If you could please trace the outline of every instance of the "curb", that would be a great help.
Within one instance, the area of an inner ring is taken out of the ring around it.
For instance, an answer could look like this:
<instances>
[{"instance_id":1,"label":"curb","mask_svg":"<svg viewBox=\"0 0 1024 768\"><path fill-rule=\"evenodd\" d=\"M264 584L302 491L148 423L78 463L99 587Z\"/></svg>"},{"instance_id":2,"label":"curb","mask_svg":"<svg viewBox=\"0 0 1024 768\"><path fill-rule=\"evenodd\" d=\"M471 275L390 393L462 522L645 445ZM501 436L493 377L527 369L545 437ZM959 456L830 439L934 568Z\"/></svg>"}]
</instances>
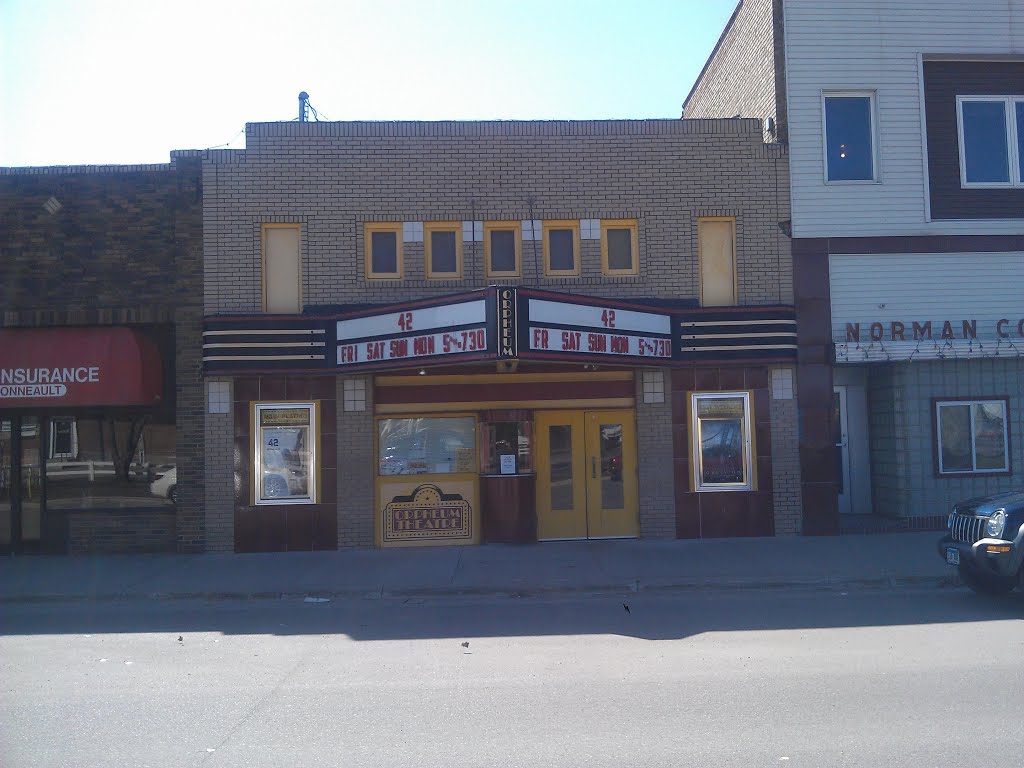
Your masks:
<instances>
[{"instance_id":1,"label":"curb","mask_svg":"<svg viewBox=\"0 0 1024 768\"><path fill-rule=\"evenodd\" d=\"M67 595L49 594L0 597L0 605L153 601L158 602L191 601L237 601L302 600L306 598L321 598L343 600L394 600L485 597L522 599L564 596L598 596L641 594L657 595L677 593L763 591L795 590L800 591L885 590L953 587L961 584L955 575L940 576L913 576L854 579L802 579L779 581L745 580L692 580L644 583L637 580L627 583L537 587L505 586L483 587L441 587L385 590L381 587L361 587L333 590L286 591L122 592L91 595Z\"/></svg>"}]
</instances>

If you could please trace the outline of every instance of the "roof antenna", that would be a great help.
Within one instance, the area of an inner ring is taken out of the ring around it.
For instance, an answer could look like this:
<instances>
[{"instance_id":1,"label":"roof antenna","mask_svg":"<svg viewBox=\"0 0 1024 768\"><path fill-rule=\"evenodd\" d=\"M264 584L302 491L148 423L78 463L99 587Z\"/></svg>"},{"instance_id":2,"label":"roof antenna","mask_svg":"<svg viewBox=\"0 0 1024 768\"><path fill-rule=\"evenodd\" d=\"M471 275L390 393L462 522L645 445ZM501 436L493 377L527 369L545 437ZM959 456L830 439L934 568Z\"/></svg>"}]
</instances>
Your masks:
<instances>
[{"instance_id":1,"label":"roof antenna","mask_svg":"<svg viewBox=\"0 0 1024 768\"><path fill-rule=\"evenodd\" d=\"M299 104L299 116L298 118L299 122L308 122L309 118L309 96L307 92L303 91L298 94Z\"/></svg>"}]
</instances>

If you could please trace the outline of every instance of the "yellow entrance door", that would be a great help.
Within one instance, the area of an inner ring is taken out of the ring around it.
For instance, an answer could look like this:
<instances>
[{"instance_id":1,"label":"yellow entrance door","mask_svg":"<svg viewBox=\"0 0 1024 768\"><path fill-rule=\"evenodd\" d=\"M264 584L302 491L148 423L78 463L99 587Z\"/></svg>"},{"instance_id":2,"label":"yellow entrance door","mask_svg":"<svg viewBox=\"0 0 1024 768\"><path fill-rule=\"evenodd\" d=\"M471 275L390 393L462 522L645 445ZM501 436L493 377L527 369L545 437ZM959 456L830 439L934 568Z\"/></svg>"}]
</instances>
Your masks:
<instances>
[{"instance_id":1,"label":"yellow entrance door","mask_svg":"<svg viewBox=\"0 0 1024 768\"><path fill-rule=\"evenodd\" d=\"M537 494L538 538L542 540L623 537L636 537L638 509L634 413L628 410L614 411L562 411L537 413Z\"/></svg>"}]
</instances>

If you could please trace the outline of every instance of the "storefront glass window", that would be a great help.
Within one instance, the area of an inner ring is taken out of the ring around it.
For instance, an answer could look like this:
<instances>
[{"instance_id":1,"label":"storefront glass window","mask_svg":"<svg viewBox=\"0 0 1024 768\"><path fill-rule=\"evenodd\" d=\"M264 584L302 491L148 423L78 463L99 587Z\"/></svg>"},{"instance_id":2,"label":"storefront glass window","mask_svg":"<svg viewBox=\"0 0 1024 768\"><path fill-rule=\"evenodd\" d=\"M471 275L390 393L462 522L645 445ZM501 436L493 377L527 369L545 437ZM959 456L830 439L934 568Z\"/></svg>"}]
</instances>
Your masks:
<instances>
[{"instance_id":1,"label":"storefront glass window","mask_svg":"<svg viewBox=\"0 0 1024 768\"><path fill-rule=\"evenodd\" d=\"M150 417L122 418L66 416L49 420L48 433L44 443L47 509L118 509L170 505L176 500L175 425L151 423ZM38 468L39 437L25 442L26 421L23 425L23 450L22 481L29 498L34 494L34 477Z\"/></svg>"},{"instance_id":2,"label":"storefront glass window","mask_svg":"<svg viewBox=\"0 0 1024 768\"><path fill-rule=\"evenodd\" d=\"M316 503L316 403L256 403L255 408L256 435L255 456L255 501L257 505Z\"/></svg>"},{"instance_id":3,"label":"storefront glass window","mask_svg":"<svg viewBox=\"0 0 1024 768\"><path fill-rule=\"evenodd\" d=\"M0 548L5 548L10 545L12 501L12 454L13 446L12 423L10 419L1 419L0 424Z\"/></svg>"},{"instance_id":4,"label":"storefront glass window","mask_svg":"<svg viewBox=\"0 0 1024 768\"><path fill-rule=\"evenodd\" d=\"M378 421L378 471L381 476L413 474L447 474L476 472L475 418L470 417L441 417L382 419Z\"/></svg>"},{"instance_id":5,"label":"storefront glass window","mask_svg":"<svg viewBox=\"0 0 1024 768\"><path fill-rule=\"evenodd\" d=\"M481 474L523 474L533 472L532 439L532 426L530 421L509 421L488 423L481 426Z\"/></svg>"},{"instance_id":6,"label":"storefront glass window","mask_svg":"<svg viewBox=\"0 0 1024 768\"><path fill-rule=\"evenodd\" d=\"M1007 472L1009 468L1006 409L1006 401L1002 400L984 401L944 401L936 404L936 415L939 446L938 454L940 474L998 472Z\"/></svg>"},{"instance_id":7,"label":"storefront glass window","mask_svg":"<svg viewBox=\"0 0 1024 768\"><path fill-rule=\"evenodd\" d=\"M692 396L693 452L695 468L695 490L702 491L752 490L751 465L750 409L748 393L699 393Z\"/></svg>"}]
</instances>

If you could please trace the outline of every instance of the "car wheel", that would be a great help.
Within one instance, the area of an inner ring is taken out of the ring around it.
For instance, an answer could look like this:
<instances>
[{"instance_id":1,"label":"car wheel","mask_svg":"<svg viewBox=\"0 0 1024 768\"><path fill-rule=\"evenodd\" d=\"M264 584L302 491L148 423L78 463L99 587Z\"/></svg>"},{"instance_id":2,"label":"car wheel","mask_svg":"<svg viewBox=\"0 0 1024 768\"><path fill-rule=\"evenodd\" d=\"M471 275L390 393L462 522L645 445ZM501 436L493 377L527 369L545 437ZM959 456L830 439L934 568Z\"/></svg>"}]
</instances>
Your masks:
<instances>
[{"instance_id":1,"label":"car wheel","mask_svg":"<svg viewBox=\"0 0 1024 768\"><path fill-rule=\"evenodd\" d=\"M975 593L993 596L1000 596L1005 595L1012 591L1016 585L1017 579L1013 577L1004 577L994 574L986 573L966 563L961 563L959 567L959 574L964 583Z\"/></svg>"},{"instance_id":2,"label":"car wheel","mask_svg":"<svg viewBox=\"0 0 1024 768\"><path fill-rule=\"evenodd\" d=\"M170 488L168 492L168 498L174 506L177 504L177 490L176 485Z\"/></svg>"},{"instance_id":3,"label":"car wheel","mask_svg":"<svg viewBox=\"0 0 1024 768\"><path fill-rule=\"evenodd\" d=\"M285 497L289 495L289 489L286 481L281 475L271 474L264 477L264 496L270 498Z\"/></svg>"}]
</instances>

